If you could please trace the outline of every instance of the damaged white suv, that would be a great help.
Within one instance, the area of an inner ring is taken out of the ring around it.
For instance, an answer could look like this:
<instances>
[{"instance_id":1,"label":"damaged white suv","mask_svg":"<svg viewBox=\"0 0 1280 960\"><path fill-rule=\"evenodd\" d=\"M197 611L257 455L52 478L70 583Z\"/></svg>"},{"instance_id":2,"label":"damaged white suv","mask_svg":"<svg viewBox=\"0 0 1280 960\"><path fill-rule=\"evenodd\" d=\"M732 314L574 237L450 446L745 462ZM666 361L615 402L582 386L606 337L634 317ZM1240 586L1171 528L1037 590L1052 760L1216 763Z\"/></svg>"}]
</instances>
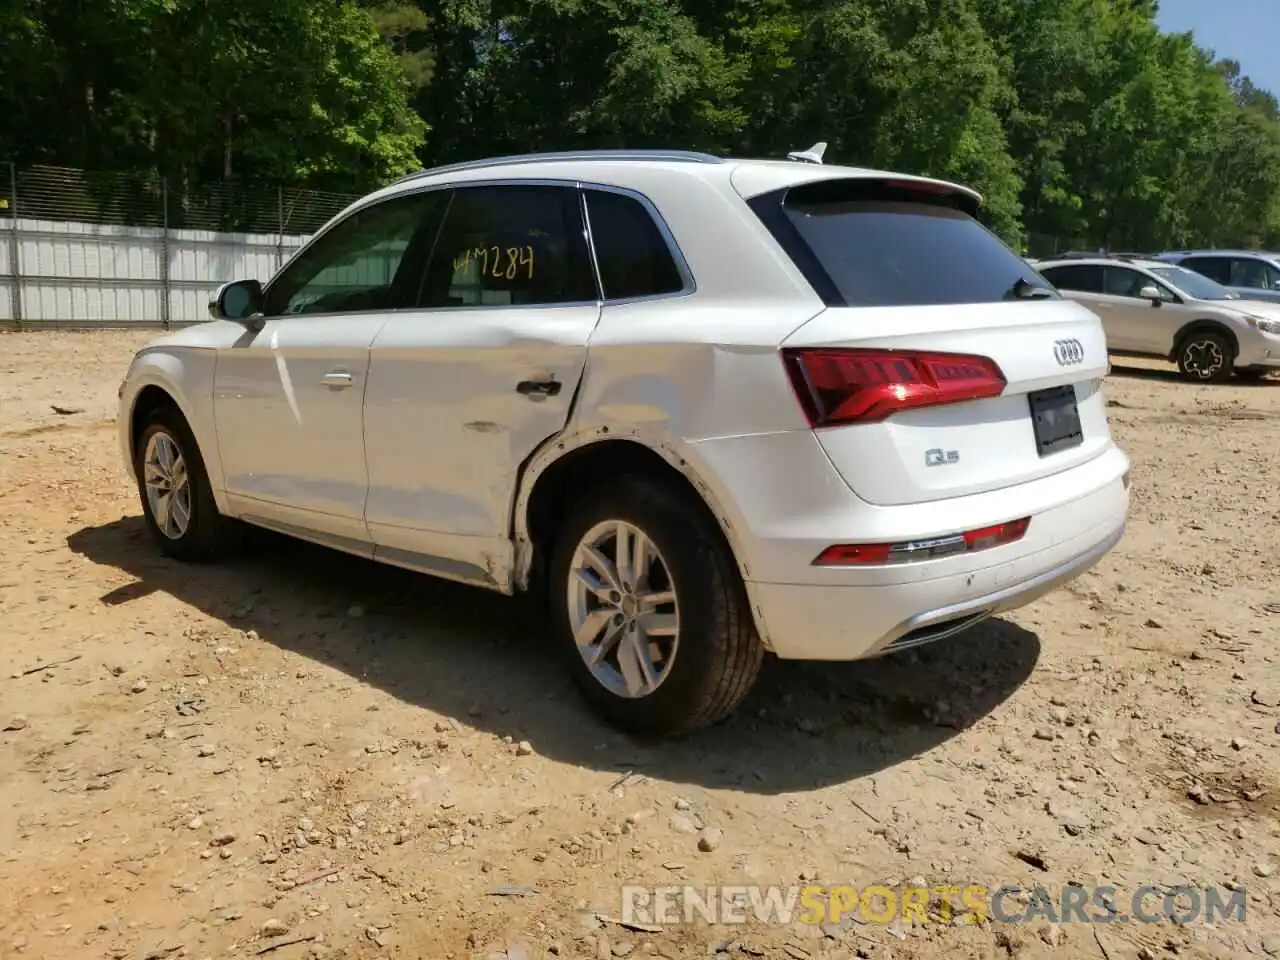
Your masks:
<instances>
[{"instance_id":1,"label":"damaged white suv","mask_svg":"<svg viewBox=\"0 0 1280 960\"><path fill-rule=\"evenodd\" d=\"M980 198L965 187L918 177L822 164L820 148L787 161L735 160L684 152L594 152L501 158L423 171L364 198L329 223L264 287L252 279L223 286L210 306L215 320L162 338L136 355L120 393L120 439L154 537L166 554L189 561L213 557L243 521L388 563L506 593L544 591L568 668L594 706L623 729L653 735L684 732L726 717L750 690L765 656L849 661L927 643L1029 602L1089 568L1121 538L1128 506L1128 458L1111 440L1100 386L1108 358L1099 319L1062 296L974 219Z\"/></svg>"}]
</instances>

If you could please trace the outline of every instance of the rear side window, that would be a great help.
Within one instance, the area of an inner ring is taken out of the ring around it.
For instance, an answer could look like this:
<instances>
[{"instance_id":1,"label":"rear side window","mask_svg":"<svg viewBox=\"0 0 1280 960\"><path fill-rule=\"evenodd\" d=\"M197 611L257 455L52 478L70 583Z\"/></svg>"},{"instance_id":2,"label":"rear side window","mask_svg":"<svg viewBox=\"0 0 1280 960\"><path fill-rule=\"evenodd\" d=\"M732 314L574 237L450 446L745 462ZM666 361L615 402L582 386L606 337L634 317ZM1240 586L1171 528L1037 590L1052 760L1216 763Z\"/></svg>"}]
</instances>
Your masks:
<instances>
[{"instance_id":1,"label":"rear side window","mask_svg":"<svg viewBox=\"0 0 1280 960\"><path fill-rule=\"evenodd\" d=\"M1231 260L1223 257L1191 257L1181 261L1180 265L1201 274L1223 285L1232 285L1232 279Z\"/></svg>"},{"instance_id":2,"label":"rear side window","mask_svg":"<svg viewBox=\"0 0 1280 960\"><path fill-rule=\"evenodd\" d=\"M1272 290L1280 288L1280 271L1265 261L1250 258L1246 259L1242 258L1233 261L1231 285L1250 288Z\"/></svg>"},{"instance_id":3,"label":"rear side window","mask_svg":"<svg viewBox=\"0 0 1280 960\"><path fill-rule=\"evenodd\" d=\"M1104 291L1110 295L1133 298L1138 298L1144 286L1155 286L1139 273L1131 269L1115 267L1105 267Z\"/></svg>"},{"instance_id":4,"label":"rear side window","mask_svg":"<svg viewBox=\"0 0 1280 960\"><path fill-rule=\"evenodd\" d=\"M588 215L605 299L616 300L679 293L684 287L684 281L669 247L649 211L635 198L609 191L586 190Z\"/></svg>"},{"instance_id":5,"label":"rear side window","mask_svg":"<svg viewBox=\"0 0 1280 960\"><path fill-rule=\"evenodd\" d=\"M1048 291L1044 296L1057 296L1031 267L958 205L950 196L925 193L915 186L889 186L880 181L836 180L803 185L753 199L751 205L828 304L854 306L911 306L986 303L1014 298L1026 285Z\"/></svg>"},{"instance_id":6,"label":"rear side window","mask_svg":"<svg viewBox=\"0 0 1280 960\"><path fill-rule=\"evenodd\" d=\"M430 262L419 303L425 307L531 306L596 301L595 282L587 249L577 191L573 186L496 185L457 188L453 193Z\"/></svg>"},{"instance_id":7,"label":"rear side window","mask_svg":"<svg viewBox=\"0 0 1280 960\"><path fill-rule=\"evenodd\" d=\"M1060 290L1099 293L1103 291L1103 270L1100 266L1078 265L1042 268L1040 272L1047 280Z\"/></svg>"}]
</instances>

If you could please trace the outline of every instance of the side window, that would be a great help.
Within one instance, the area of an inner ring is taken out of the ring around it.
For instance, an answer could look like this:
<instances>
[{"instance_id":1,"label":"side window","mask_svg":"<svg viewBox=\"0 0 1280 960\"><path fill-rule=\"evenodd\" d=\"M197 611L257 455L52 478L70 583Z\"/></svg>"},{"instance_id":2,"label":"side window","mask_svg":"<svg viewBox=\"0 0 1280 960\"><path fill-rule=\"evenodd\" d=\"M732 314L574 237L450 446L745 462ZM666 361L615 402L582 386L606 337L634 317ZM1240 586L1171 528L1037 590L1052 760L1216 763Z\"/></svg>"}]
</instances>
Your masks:
<instances>
[{"instance_id":1,"label":"side window","mask_svg":"<svg viewBox=\"0 0 1280 960\"><path fill-rule=\"evenodd\" d=\"M363 208L341 221L306 247L269 286L264 311L268 316L401 309L413 306L436 229L443 196L437 191L397 197Z\"/></svg>"},{"instance_id":2,"label":"side window","mask_svg":"<svg viewBox=\"0 0 1280 960\"><path fill-rule=\"evenodd\" d=\"M1181 261L1180 265L1224 285L1232 285L1232 268L1230 259L1219 257L1190 257Z\"/></svg>"},{"instance_id":3,"label":"side window","mask_svg":"<svg viewBox=\"0 0 1280 960\"><path fill-rule=\"evenodd\" d=\"M419 304L425 307L459 307L541 305L593 301L597 299L576 186L497 185L455 188L433 253Z\"/></svg>"},{"instance_id":4,"label":"side window","mask_svg":"<svg viewBox=\"0 0 1280 960\"><path fill-rule=\"evenodd\" d=\"M1232 261L1231 278L1230 285L1258 289L1274 290L1280 287L1280 272L1264 260L1240 258Z\"/></svg>"},{"instance_id":5,"label":"side window","mask_svg":"<svg viewBox=\"0 0 1280 960\"><path fill-rule=\"evenodd\" d=\"M1143 275L1131 269L1114 267L1106 267L1104 274L1105 293L1115 296L1135 298L1139 297L1141 289L1149 283Z\"/></svg>"},{"instance_id":6,"label":"side window","mask_svg":"<svg viewBox=\"0 0 1280 960\"><path fill-rule=\"evenodd\" d=\"M1058 289L1068 291L1102 293L1102 268L1097 266L1081 265L1048 267L1040 271L1042 275Z\"/></svg>"},{"instance_id":7,"label":"side window","mask_svg":"<svg viewBox=\"0 0 1280 960\"><path fill-rule=\"evenodd\" d=\"M616 300L675 293L684 289L684 281L663 235L645 206L633 197L609 191L588 189L585 194L593 242L605 299Z\"/></svg>"}]
</instances>

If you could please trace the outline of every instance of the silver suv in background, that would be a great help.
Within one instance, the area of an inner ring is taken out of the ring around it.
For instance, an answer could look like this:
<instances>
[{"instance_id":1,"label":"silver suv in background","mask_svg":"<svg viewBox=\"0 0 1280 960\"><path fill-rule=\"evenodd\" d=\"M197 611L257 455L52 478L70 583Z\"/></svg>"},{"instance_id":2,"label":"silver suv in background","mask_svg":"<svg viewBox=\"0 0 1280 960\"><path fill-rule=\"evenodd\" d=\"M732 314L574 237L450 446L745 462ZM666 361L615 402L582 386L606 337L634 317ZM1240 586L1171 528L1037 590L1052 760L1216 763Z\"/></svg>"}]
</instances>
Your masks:
<instances>
[{"instance_id":1,"label":"silver suv in background","mask_svg":"<svg viewBox=\"0 0 1280 960\"><path fill-rule=\"evenodd\" d=\"M1110 352L1171 359L1187 379L1203 382L1224 381L1233 375L1256 379L1280 367L1280 304L1247 300L1202 275L1165 261L1099 256L1037 261L1038 272L1065 296L1084 305L1101 317Z\"/></svg>"},{"instance_id":2,"label":"silver suv in background","mask_svg":"<svg viewBox=\"0 0 1280 960\"><path fill-rule=\"evenodd\" d=\"M1280 303L1280 254L1262 251L1203 250L1182 250L1153 255L1152 259L1176 264L1205 276L1248 299Z\"/></svg>"}]
</instances>

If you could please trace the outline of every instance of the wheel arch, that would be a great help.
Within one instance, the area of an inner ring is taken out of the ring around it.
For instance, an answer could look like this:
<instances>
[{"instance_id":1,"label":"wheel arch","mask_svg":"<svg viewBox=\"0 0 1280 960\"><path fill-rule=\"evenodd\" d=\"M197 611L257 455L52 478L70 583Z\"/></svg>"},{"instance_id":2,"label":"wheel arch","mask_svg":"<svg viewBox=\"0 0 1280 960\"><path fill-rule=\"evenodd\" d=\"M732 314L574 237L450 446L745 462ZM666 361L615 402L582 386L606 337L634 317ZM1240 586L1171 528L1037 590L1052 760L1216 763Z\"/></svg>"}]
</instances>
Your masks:
<instances>
[{"instance_id":1,"label":"wheel arch","mask_svg":"<svg viewBox=\"0 0 1280 960\"><path fill-rule=\"evenodd\" d=\"M1238 356L1240 347L1238 337L1226 324L1219 320L1203 318L1187 322L1175 335L1169 358L1170 362L1175 362L1183 344L1191 336L1198 333L1211 332L1219 334L1225 337L1232 351L1232 359Z\"/></svg>"},{"instance_id":2,"label":"wheel arch","mask_svg":"<svg viewBox=\"0 0 1280 960\"><path fill-rule=\"evenodd\" d=\"M511 518L511 534L515 549L515 588L528 592L538 589L557 522L576 497L614 475L646 475L688 496L708 514L721 534L746 588L757 631L766 647L770 646L762 612L754 596L739 532L740 525L695 464L671 444L643 436L639 430L614 430L602 426L583 436L558 438L534 453L523 472Z\"/></svg>"},{"instance_id":3,"label":"wheel arch","mask_svg":"<svg viewBox=\"0 0 1280 960\"><path fill-rule=\"evenodd\" d=\"M160 409L170 408L177 412L189 423L189 419L171 392L157 383L146 383L134 396L129 417L129 428L128 432L129 444L128 452L131 460L137 456L137 446L142 433L153 414Z\"/></svg>"},{"instance_id":4,"label":"wheel arch","mask_svg":"<svg viewBox=\"0 0 1280 960\"><path fill-rule=\"evenodd\" d=\"M216 359L214 352L205 350L145 350L136 357L128 375L122 399L127 398L127 406L121 405L119 430L123 454L130 472L136 455L136 444L146 418L161 405L168 404L181 415L193 435L206 471L219 511L227 513L220 456L217 445L212 405L213 375Z\"/></svg>"}]
</instances>

